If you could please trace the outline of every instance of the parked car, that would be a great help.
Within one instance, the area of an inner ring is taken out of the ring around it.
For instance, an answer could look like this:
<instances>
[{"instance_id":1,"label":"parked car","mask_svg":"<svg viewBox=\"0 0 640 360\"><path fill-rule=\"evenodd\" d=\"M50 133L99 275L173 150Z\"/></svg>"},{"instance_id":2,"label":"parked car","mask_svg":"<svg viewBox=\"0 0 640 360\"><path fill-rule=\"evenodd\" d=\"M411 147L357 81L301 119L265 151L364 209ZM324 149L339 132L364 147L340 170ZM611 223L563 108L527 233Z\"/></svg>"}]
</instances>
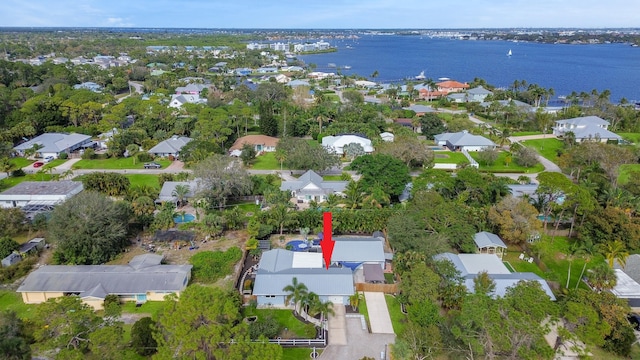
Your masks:
<instances>
[{"instance_id":1,"label":"parked car","mask_svg":"<svg viewBox=\"0 0 640 360\"><path fill-rule=\"evenodd\" d=\"M48 163L54 160L54 157L52 156L47 156L44 158L44 162L47 163Z\"/></svg>"},{"instance_id":2,"label":"parked car","mask_svg":"<svg viewBox=\"0 0 640 360\"><path fill-rule=\"evenodd\" d=\"M36 168L38 168L44 165L44 163L40 161L33 163L33 167Z\"/></svg>"},{"instance_id":3,"label":"parked car","mask_svg":"<svg viewBox=\"0 0 640 360\"><path fill-rule=\"evenodd\" d=\"M632 313L627 316L627 318L629 322L633 327L635 330L640 331L640 315L638 314Z\"/></svg>"},{"instance_id":4,"label":"parked car","mask_svg":"<svg viewBox=\"0 0 640 360\"><path fill-rule=\"evenodd\" d=\"M156 162L148 162L150 163L145 163L144 166L145 169L160 169L162 167L161 164L160 164Z\"/></svg>"}]
</instances>

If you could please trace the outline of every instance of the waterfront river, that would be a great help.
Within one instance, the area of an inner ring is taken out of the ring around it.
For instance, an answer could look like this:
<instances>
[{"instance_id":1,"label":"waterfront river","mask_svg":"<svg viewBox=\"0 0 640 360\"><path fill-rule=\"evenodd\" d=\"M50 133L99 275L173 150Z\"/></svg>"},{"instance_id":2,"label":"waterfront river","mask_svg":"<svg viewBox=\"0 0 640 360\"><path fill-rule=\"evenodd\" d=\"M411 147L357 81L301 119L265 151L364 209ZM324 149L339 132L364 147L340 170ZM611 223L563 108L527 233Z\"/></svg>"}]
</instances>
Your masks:
<instances>
[{"instance_id":1,"label":"waterfront river","mask_svg":"<svg viewBox=\"0 0 640 360\"><path fill-rule=\"evenodd\" d=\"M489 84L500 87L509 87L516 80L525 80L529 83L535 83L546 88L553 88L557 95L567 95L573 92L591 92L594 88L600 92L607 89L611 91L611 101L616 102L623 98L640 102L640 47L632 47L627 44L607 44L585 45L551 44L499 41L465 41L413 36L388 35L382 36L362 35L358 40L332 40L331 45L338 47L338 51L333 53L300 56L304 62L317 64L317 71L340 72L348 75L357 74L378 82L399 82L409 77L413 78L423 71L426 78L437 79L445 77L467 83L477 77L485 79ZM379 75L374 79L370 77L376 70ZM510 49L513 56L506 56Z\"/></svg>"}]
</instances>

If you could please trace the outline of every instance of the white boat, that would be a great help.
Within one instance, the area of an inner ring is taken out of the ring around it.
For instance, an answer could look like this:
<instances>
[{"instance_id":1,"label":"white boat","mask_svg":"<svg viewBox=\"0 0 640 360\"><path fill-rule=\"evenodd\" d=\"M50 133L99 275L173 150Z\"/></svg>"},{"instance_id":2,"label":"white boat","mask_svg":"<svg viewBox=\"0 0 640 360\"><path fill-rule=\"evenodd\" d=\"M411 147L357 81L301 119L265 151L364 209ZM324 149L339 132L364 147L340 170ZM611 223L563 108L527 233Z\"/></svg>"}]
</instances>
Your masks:
<instances>
[{"instance_id":1,"label":"white boat","mask_svg":"<svg viewBox=\"0 0 640 360\"><path fill-rule=\"evenodd\" d=\"M415 76L415 79L418 80L422 80L426 79L424 72L423 70L419 75Z\"/></svg>"},{"instance_id":2,"label":"white boat","mask_svg":"<svg viewBox=\"0 0 640 360\"><path fill-rule=\"evenodd\" d=\"M337 67L336 66L336 64L334 63L328 63L328 67L333 68Z\"/></svg>"},{"instance_id":3,"label":"white boat","mask_svg":"<svg viewBox=\"0 0 640 360\"><path fill-rule=\"evenodd\" d=\"M512 56L512 51L510 48L507 54L508 57Z\"/></svg>"},{"instance_id":4,"label":"white boat","mask_svg":"<svg viewBox=\"0 0 640 360\"><path fill-rule=\"evenodd\" d=\"M351 67L350 65L346 65L345 64L344 69L348 70L352 68Z\"/></svg>"},{"instance_id":5,"label":"white boat","mask_svg":"<svg viewBox=\"0 0 640 360\"><path fill-rule=\"evenodd\" d=\"M437 81L447 81L451 80L450 78L446 77L441 77L437 79L439 80Z\"/></svg>"}]
</instances>

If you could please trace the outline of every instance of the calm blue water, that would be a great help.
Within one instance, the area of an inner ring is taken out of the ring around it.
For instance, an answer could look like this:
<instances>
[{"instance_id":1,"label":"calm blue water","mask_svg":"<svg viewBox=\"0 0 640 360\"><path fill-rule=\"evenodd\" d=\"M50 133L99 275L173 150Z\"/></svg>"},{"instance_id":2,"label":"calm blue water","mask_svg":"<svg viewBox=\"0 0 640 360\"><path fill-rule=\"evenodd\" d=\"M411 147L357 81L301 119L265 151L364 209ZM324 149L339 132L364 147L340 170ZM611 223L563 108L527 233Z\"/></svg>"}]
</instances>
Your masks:
<instances>
[{"instance_id":1,"label":"calm blue water","mask_svg":"<svg viewBox=\"0 0 640 360\"><path fill-rule=\"evenodd\" d=\"M569 95L572 91L583 92L611 90L611 101L617 101L624 97L629 100L640 100L640 48L622 44L576 45L545 44L498 41L468 41L422 38L418 36L378 36L364 35L358 40L345 40L331 43L338 46L339 51L334 53L300 56L303 61L316 64L318 71L336 72L336 68L327 66L332 63L339 67L352 66L350 70L340 70L345 74L356 74L368 77L377 70L379 74L375 82L400 82L408 77L414 77L424 70L426 78L436 79L446 77L464 82L472 81L476 77L483 78L490 84L500 87L508 87L516 80L522 80L555 90L556 95ZM510 57L505 56L510 48L514 54Z\"/></svg>"},{"instance_id":2,"label":"calm blue water","mask_svg":"<svg viewBox=\"0 0 640 360\"><path fill-rule=\"evenodd\" d=\"M174 222L177 223L186 223L191 222L195 220L195 216L191 214L185 214L184 216L178 215L174 216Z\"/></svg>"}]
</instances>

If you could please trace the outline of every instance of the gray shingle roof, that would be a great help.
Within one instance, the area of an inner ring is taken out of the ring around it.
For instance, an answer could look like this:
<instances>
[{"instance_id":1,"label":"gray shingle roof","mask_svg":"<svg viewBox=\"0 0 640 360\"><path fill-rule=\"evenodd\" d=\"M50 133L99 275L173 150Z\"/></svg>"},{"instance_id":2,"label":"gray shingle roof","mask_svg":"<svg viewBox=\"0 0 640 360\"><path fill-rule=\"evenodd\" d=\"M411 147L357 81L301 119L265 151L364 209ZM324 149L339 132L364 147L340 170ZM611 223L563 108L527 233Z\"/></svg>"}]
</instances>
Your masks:
<instances>
[{"instance_id":1,"label":"gray shingle roof","mask_svg":"<svg viewBox=\"0 0 640 360\"><path fill-rule=\"evenodd\" d=\"M299 195L307 195L332 194L338 192L343 192L348 184L348 181L324 181L322 177L313 171L309 170L301 176L296 181L282 181L280 189L282 191L290 191L295 192ZM319 188L319 190L313 189L303 189L311 184Z\"/></svg>"},{"instance_id":2,"label":"gray shingle roof","mask_svg":"<svg viewBox=\"0 0 640 360\"><path fill-rule=\"evenodd\" d=\"M37 151L43 153L56 153L63 152L70 148L73 148L80 144L90 141L91 137L92 136L74 133L69 134L59 133L44 133L13 148L18 151L23 151L32 148L35 143L43 147Z\"/></svg>"},{"instance_id":3,"label":"gray shingle roof","mask_svg":"<svg viewBox=\"0 0 640 360\"><path fill-rule=\"evenodd\" d=\"M493 247L501 247L506 249L507 247L503 241L502 241L498 235L491 233L483 231L475 234L474 237L474 241L478 248Z\"/></svg>"},{"instance_id":4,"label":"gray shingle roof","mask_svg":"<svg viewBox=\"0 0 640 360\"><path fill-rule=\"evenodd\" d=\"M176 197L172 194L178 185L184 185L189 186L189 192L186 197L193 197L196 192L197 194L198 184L196 181L168 181L164 182L158 198L158 200L162 202L167 201L175 201Z\"/></svg>"},{"instance_id":5,"label":"gray shingle roof","mask_svg":"<svg viewBox=\"0 0 640 360\"><path fill-rule=\"evenodd\" d=\"M496 144L490 140L482 136L476 135L471 134L465 131L455 133L444 133L436 135L434 137L436 141L446 141L453 146L496 146Z\"/></svg>"},{"instance_id":6,"label":"gray shingle roof","mask_svg":"<svg viewBox=\"0 0 640 360\"><path fill-rule=\"evenodd\" d=\"M83 184L79 181L70 181L65 181L25 181L0 193L0 197L7 195L53 195L64 196L74 194L83 190Z\"/></svg>"},{"instance_id":7,"label":"gray shingle roof","mask_svg":"<svg viewBox=\"0 0 640 360\"><path fill-rule=\"evenodd\" d=\"M140 266L140 262L145 263L152 260L153 256L148 257L144 255L142 261L135 258L131 262L138 267L127 265L79 265L75 266L55 265L43 266L32 272L23 282L17 292L63 292L80 293L81 297L97 293L101 286L103 292L109 294L138 294L150 291L180 291L185 287L192 268L192 265L156 265Z\"/></svg>"},{"instance_id":8,"label":"gray shingle roof","mask_svg":"<svg viewBox=\"0 0 640 360\"><path fill-rule=\"evenodd\" d=\"M467 90L467 93L473 95L488 95L493 93L481 86L478 86L478 87Z\"/></svg>"},{"instance_id":9,"label":"gray shingle roof","mask_svg":"<svg viewBox=\"0 0 640 360\"><path fill-rule=\"evenodd\" d=\"M191 138L182 136L181 137L177 136L172 136L172 137L159 143L148 151L149 153L160 154L178 154L181 149L188 143L193 140Z\"/></svg>"}]
</instances>

